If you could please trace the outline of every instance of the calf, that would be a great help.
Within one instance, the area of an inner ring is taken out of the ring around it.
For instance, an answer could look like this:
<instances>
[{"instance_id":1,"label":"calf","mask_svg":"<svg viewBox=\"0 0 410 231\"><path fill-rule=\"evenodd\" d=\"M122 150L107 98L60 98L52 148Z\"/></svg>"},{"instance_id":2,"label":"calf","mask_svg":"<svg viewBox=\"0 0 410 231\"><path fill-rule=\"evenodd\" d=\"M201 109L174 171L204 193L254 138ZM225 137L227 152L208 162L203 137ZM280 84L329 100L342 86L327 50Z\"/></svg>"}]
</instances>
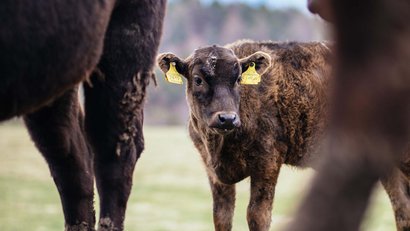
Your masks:
<instances>
[{"instance_id":1,"label":"calf","mask_svg":"<svg viewBox=\"0 0 410 231\"><path fill-rule=\"evenodd\" d=\"M190 109L189 133L205 164L212 192L215 230L231 230L235 198L235 184L249 176L251 183L251 194L247 212L249 230L268 230L271 222L271 213L276 182L282 163L300 167L310 166L318 156L315 152L324 131L327 115L327 98L330 51L324 43L284 43L241 41L224 47L212 46L196 50L191 56L183 60L170 53L159 55L158 62L160 68L166 73L167 79L174 82L183 75L187 80L187 97Z\"/></svg>"},{"instance_id":2,"label":"calf","mask_svg":"<svg viewBox=\"0 0 410 231\"><path fill-rule=\"evenodd\" d=\"M231 230L235 196L235 184L249 176L251 180L251 195L247 214L249 229L254 230L268 230L271 219L271 213L275 187L280 168L284 164L303 166L310 162L312 150L322 125L325 88L327 80L329 50L323 43L281 43L265 42L259 43L242 41L223 47L215 46L198 49L187 60L182 60L172 54L163 54L159 56L158 62L161 69L166 72L175 64L176 70L187 79L187 96L190 108L189 133L205 164L209 178L214 202L214 221L216 230ZM245 71L257 78L262 75L259 85L246 85L250 82Z\"/></svg>"}]
</instances>

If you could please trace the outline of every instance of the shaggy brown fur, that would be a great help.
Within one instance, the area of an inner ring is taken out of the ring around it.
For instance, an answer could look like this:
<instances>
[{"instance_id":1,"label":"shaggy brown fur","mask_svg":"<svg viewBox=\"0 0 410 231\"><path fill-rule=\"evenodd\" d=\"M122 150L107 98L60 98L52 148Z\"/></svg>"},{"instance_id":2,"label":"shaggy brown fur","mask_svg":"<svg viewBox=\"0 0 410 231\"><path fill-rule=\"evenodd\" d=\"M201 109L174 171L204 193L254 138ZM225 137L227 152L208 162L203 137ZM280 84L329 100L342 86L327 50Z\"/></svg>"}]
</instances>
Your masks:
<instances>
[{"instance_id":1,"label":"shaggy brown fur","mask_svg":"<svg viewBox=\"0 0 410 231\"><path fill-rule=\"evenodd\" d=\"M231 230L235 198L235 188L234 184L249 176L251 180L251 193L247 217L250 230L268 230L270 226L272 205L277 178L282 164L287 164L300 167L311 166L319 156L317 152L326 125L328 92L330 51L324 43L284 43L241 41L222 47L208 47L197 50L184 61L172 54L163 54L158 58L159 65L164 72L168 71L170 62L175 62L178 71L188 79L187 96L191 111L189 127L190 135L205 164L210 181L214 203L214 222L216 230ZM407 178L398 170L382 180L395 208L398 226L407 225L408 198L405 196L408 185L404 189L401 182L407 182ZM241 66L243 72L253 60L256 64L256 70L262 74L262 81L257 85L239 85L237 81L241 71L235 66ZM222 124L216 118L226 114L237 114L236 125L228 127L226 119Z\"/></svg>"},{"instance_id":2,"label":"shaggy brown fur","mask_svg":"<svg viewBox=\"0 0 410 231\"><path fill-rule=\"evenodd\" d=\"M164 54L159 57L159 65L165 73L169 67L169 62L173 61L177 63L177 68L188 80L187 95L191 111L191 117L189 125L190 136L201 155L205 164L210 181L214 202L214 221L216 230L230 230L235 200L235 188L234 184L249 176L251 180L251 197L248 208L248 222L250 230L268 230L270 224L272 205L277 178L282 164L288 164L296 166L304 166L312 160L311 153L322 129L325 103L326 76L329 70L328 62L330 53L328 48L322 43L285 43L241 41L224 47L209 47L200 49L184 61L171 54ZM221 111L237 111L242 125L229 131L224 128L210 128L215 114ZM242 71L248 67L251 61L255 61L257 72L263 73L260 85L240 85L236 82L241 72L236 66L242 66ZM209 72L201 76L203 86L198 86L196 69L207 70L207 60L214 55L217 59L213 77ZM240 92L240 104L235 95Z\"/></svg>"},{"instance_id":3,"label":"shaggy brown fur","mask_svg":"<svg viewBox=\"0 0 410 231\"><path fill-rule=\"evenodd\" d=\"M166 0L87 0L77 1L65 0L55 1L5 0L0 2L0 121L22 114L33 140L46 160L60 194L63 207L67 231L95 231L95 218L93 202L94 193L93 186L96 177L101 206L99 230L104 231L123 230L123 224L127 202L132 186L132 176L135 165L144 147L142 130L143 118L143 105L147 86L153 77L152 71L161 35ZM78 99L78 84L85 80L85 119Z\"/></svg>"}]
</instances>

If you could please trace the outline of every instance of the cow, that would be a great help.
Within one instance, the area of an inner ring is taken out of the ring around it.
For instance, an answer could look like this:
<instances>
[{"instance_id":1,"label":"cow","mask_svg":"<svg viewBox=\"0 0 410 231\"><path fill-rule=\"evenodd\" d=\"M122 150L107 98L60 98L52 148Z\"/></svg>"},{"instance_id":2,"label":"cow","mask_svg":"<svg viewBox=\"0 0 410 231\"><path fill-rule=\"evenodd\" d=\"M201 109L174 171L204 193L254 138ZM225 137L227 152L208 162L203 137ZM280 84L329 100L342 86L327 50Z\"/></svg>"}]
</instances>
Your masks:
<instances>
[{"instance_id":1,"label":"cow","mask_svg":"<svg viewBox=\"0 0 410 231\"><path fill-rule=\"evenodd\" d=\"M143 104L147 86L154 77L153 68L162 31L166 0L92 0L74 1L68 0L54 1L5 0L0 2L0 122L16 116L22 116L33 141L47 162L61 198L65 221L65 231L88 231L95 230L94 193L94 176L100 198L100 215L98 231L123 230L126 207L132 184L132 176L135 165L144 147L142 128L143 120ZM79 103L78 91L80 83L84 83L85 109Z\"/></svg>"},{"instance_id":2,"label":"cow","mask_svg":"<svg viewBox=\"0 0 410 231\"><path fill-rule=\"evenodd\" d=\"M334 22L336 43L336 55L335 88L332 102L337 106L331 114L331 133L328 147L324 150L326 154L310 189L297 212L294 220L286 230L293 231L308 231L312 230L323 231L331 230L338 231L358 231L373 188L379 178L385 179L387 175L392 179L390 183L382 183L385 188L396 188L388 193L394 208L397 227L399 231L410 230L410 171L409 167L410 153L410 68L408 64L410 59L410 46L408 42L410 38L410 5L408 1L402 0L397 1L379 0L352 1L308 0L309 9L323 18Z\"/></svg>"},{"instance_id":3,"label":"cow","mask_svg":"<svg viewBox=\"0 0 410 231\"><path fill-rule=\"evenodd\" d=\"M264 42L240 41L224 46L213 46L201 48L184 60L171 53L160 54L157 61L160 68L171 82L183 76L187 79L187 99L190 109L189 134L205 165L211 188L213 199L213 213L215 230L231 230L235 199L235 184L245 178L250 177L251 190L247 213L249 230L269 230L275 189L280 169L283 164L299 167L316 167L322 142L326 134L328 111L331 51L325 43L317 42L300 43L292 42L281 43L268 41ZM385 178L388 193L396 193L395 177ZM391 199L394 206L403 202L402 197Z\"/></svg>"},{"instance_id":4,"label":"cow","mask_svg":"<svg viewBox=\"0 0 410 231\"><path fill-rule=\"evenodd\" d=\"M276 182L282 164L289 164L295 166L306 166L311 158L310 152L314 147L320 131L324 111L319 109L324 108L325 88L327 81L326 74L329 70L330 50L322 43L287 43L240 41L223 47L213 46L198 49L184 61L171 53L160 54L157 62L162 71L168 75L168 71L174 67L176 71L187 79L187 99L190 109L189 134L205 164L212 192L215 230L231 230L235 198L235 184L249 176L251 183L251 194L247 212L247 219L250 230L269 230L273 199ZM260 76L260 81L248 82L245 75L250 70L254 71L253 75Z\"/></svg>"}]
</instances>

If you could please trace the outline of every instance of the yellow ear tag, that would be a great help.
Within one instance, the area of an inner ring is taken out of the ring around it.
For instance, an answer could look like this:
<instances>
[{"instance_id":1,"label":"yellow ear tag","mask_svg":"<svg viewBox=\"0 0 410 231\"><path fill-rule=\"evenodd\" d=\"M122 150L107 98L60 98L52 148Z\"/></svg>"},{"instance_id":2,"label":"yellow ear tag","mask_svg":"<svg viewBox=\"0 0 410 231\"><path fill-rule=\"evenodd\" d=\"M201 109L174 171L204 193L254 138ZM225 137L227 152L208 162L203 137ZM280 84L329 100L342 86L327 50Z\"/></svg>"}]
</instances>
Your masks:
<instances>
[{"instance_id":1,"label":"yellow ear tag","mask_svg":"<svg viewBox=\"0 0 410 231\"><path fill-rule=\"evenodd\" d=\"M242 75L240 83L243 84L255 85L259 83L261 81L261 77L256 71L255 67L255 63L253 61L249 66L247 70L246 71L242 73Z\"/></svg>"},{"instance_id":2,"label":"yellow ear tag","mask_svg":"<svg viewBox=\"0 0 410 231\"><path fill-rule=\"evenodd\" d=\"M183 84L182 76L176 69L176 64L175 62L171 62L170 64L170 68L169 69L166 73L166 78L168 82L178 84Z\"/></svg>"}]
</instances>

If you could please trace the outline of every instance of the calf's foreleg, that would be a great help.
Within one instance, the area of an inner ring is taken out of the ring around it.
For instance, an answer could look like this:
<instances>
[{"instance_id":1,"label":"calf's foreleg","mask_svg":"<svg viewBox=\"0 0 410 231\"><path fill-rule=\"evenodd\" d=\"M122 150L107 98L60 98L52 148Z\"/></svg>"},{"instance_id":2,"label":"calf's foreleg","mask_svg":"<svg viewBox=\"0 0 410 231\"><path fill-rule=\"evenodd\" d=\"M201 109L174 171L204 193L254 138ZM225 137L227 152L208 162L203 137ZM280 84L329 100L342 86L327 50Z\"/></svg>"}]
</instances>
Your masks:
<instances>
[{"instance_id":1,"label":"calf's foreleg","mask_svg":"<svg viewBox=\"0 0 410 231\"><path fill-rule=\"evenodd\" d=\"M212 192L213 202L213 216L215 231L228 231L232 230L232 221L234 213L235 203L235 185L229 185L217 182L210 177L210 183Z\"/></svg>"},{"instance_id":2,"label":"calf's foreleg","mask_svg":"<svg viewBox=\"0 0 410 231\"><path fill-rule=\"evenodd\" d=\"M283 162L282 158L272 156L270 160L263 161L263 165L260 163L255 165L251 167L252 170L250 178L251 178L251 192L249 204L247 210L247 216L248 226L250 231L268 231L271 223L271 214L273 203L275 188L280 169Z\"/></svg>"}]
</instances>

